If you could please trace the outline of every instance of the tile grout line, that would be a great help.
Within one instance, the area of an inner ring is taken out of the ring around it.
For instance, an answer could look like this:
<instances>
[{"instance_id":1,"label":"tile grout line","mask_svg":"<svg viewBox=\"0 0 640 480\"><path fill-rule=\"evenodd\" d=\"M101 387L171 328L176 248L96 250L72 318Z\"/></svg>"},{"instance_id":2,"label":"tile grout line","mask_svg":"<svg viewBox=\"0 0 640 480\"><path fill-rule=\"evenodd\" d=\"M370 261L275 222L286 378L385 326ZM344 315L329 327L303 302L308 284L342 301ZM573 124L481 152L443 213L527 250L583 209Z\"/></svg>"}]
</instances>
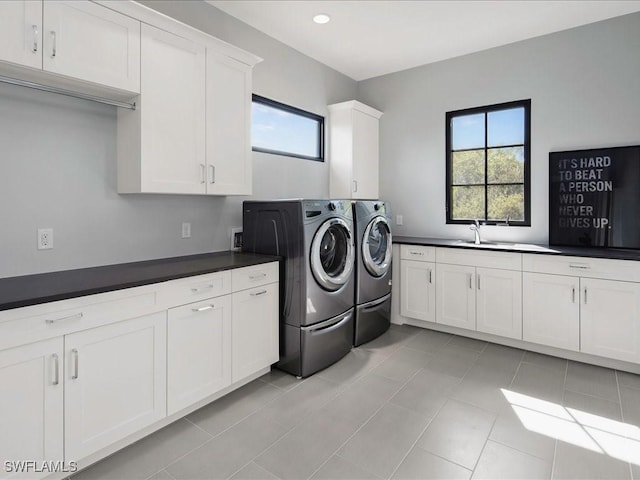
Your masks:
<instances>
[{"instance_id":1,"label":"tile grout line","mask_svg":"<svg viewBox=\"0 0 640 480\"><path fill-rule=\"evenodd\" d=\"M399 386L397 390L390 395L388 400L387 400L367 418L365 422L352 433L343 443L339 445L337 449L314 471L306 478L311 478L335 455L337 455L340 450L366 425L370 422L372 418L376 416L384 407L390 403L391 398L407 385L410 380L413 379L423 368L419 369L404 382ZM367 472L372 474L377 477L379 477L376 473L372 472L366 468L362 467L361 465L355 464ZM392 405L402 408L403 408L394 404Z\"/></svg>"},{"instance_id":2,"label":"tile grout line","mask_svg":"<svg viewBox=\"0 0 640 480\"><path fill-rule=\"evenodd\" d=\"M552 462L551 475L551 479L553 479L556 472L556 468L558 449L558 443L559 441L556 437L554 445L554 452ZM565 371L563 387L562 398L562 405L564 408L565 395L567 390L566 388L568 375L569 361L567 361L565 367Z\"/></svg>"}]
</instances>

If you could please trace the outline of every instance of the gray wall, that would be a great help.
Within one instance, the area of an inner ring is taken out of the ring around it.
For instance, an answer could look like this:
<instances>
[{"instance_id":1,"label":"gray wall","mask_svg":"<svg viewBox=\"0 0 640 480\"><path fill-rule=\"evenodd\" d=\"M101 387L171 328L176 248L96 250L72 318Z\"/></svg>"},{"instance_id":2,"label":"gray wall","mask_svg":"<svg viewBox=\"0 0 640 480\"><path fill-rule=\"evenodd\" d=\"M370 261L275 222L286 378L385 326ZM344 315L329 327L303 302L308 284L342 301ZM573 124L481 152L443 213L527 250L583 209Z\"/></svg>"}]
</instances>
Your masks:
<instances>
[{"instance_id":1,"label":"gray wall","mask_svg":"<svg viewBox=\"0 0 640 480\"><path fill-rule=\"evenodd\" d=\"M532 227L482 227L482 234L486 239L543 243L548 240L548 152L555 151L621 145L640 144L640 13L610 20L360 82L358 89L359 100L383 111L380 142L380 197L392 201L393 213L404 215L404 226L395 227L394 234L460 238L473 238L467 226L445 225L445 113L449 111L527 98L532 99Z\"/></svg>"},{"instance_id":2,"label":"gray wall","mask_svg":"<svg viewBox=\"0 0 640 480\"><path fill-rule=\"evenodd\" d=\"M229 228L241 225L241 202L248 197L214 197L171 195L117 195L116 190L116 109L111 107L0 83L0 277L12 276L229 249ZM327 104L355 98L357 83L200 1L145 2L156 9L260 56L265 60L254 69L254 92L325 116ZM328 164L263 154L254 154L254 198L324 197L328 196ZM43 251L36 250L36 229L44 227L54 228L54 249ZM192 222L192 239L180 239L182 222Z\"/></svg>"}]
</instances>

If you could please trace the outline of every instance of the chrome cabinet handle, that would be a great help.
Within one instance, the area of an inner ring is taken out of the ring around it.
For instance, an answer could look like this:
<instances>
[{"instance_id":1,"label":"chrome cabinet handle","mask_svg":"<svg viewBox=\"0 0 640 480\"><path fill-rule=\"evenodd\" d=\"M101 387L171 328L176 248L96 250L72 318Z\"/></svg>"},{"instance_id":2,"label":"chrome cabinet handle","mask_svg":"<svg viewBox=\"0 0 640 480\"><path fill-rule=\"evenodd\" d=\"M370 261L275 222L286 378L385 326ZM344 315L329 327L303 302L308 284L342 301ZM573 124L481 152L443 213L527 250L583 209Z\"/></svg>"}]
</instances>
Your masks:
<instances>
[{"instance_id":1,"label":"chrome cabinet handle","mask_svg":"<svg viewBox=\"0 0 640 480\"><path fill-rule=\"evenodd\" d=\"M214 308L216 307L212 304L197 308L193 308L192 311L198 313L196 312L201 312L209 310Z\"/></svg>"},{"instance_id":2,"label":"chrome cabinet handle","mask_svg":"<svg viewBox=\"0 0 640 480\"><path fill-rule=\"evenodd\" d=\"M265 273L261 273L259 274L253 275L249 275L249 279L251 280L255 280L264 278L268 275Z\"/></svg>"},{"instance_id":3,"label":"chrome cabinet handle","mask_svg":"<svg viewBox=\"0 0 640 480\"><path fill-rule=\"evenodd\" d=\"M205 290L212 289L214 288L214 284L210 284L202 287L195 287L191 288L191 290L193 293L197 293L202 291Z\"/></svg>"},{"instance_id":4,"label":"chrome cabinet handle","mask_svg":"<svg viewBox=\"0 0 640 480\"><path fill-rule=\"evenodd\" d=\"M206 168L204 164L200 164L201 170L201 184L205 184L206 182L206 174L205 170Z\"/></svg>"},{"instance_id":5,"label":"chrome cabinet handle","mask_svg":"<svg viewBox=\"0 0 640 480\"><path fill-rule=\"evenodd\" d=\"M250 296L254 297L262 295L267 293L267 290L262 290L258 292L251 293Z\"/></svg>"},{"instance_id":6,"label":"chrome cabinet handle","mask_svg":"<svg viewBox=\"0 0 640 480\"><path fill-rule=\"evenodd\" d=\"M474 276L470 273L469 275L468 273L469 284L469 288L471 289L473 288L472 283L472 276Z\"/></svg>"},{"instance_id":7,"label":"chrome cabinet handle","mask_svg":"<svg viewBox=\"0 0 640 480\"><path fill-rule=\"evenodd\" d=\"M357 192L358 190L358 185L357 180L353 180L353 192Z\"/></svg>"},{"instance_id":8,"label":"chrome cabinet handle","mask_svg":"<svg viewBox=\"0 0 640 480\"><path fill-rule=\"evenodd\" d=\"M51 31L50 33L52 38L52 51L51 58L55 58L57 54L57 47L56 42L57 44L56 37L56 33L55 31Z\"/></svg>"},{"instance_id":9,"label":"chrome cabinet handle","mask_svg":"<svg viewBox=\"0 0 640 480\"><path fill-rule=\"evenodd\" d=\"M52 385L58 385L59 383L59 357L57 354L53 354L52 357L51 357L54 363L54 378L52 382Z\"/></svg>"},{"instance_id":10,"label":"chrome cabinet handle","mask_svg":"<svg viewBox=\"0 0 640 480\"><path fill-rule=\"evenodd\" d=\"M584 290L584 304L587 305L587 287L585 287Z\"/></svg>"},{"instance_id":11,"label":"chrome cabinet handle","mask_svg":"<svg viewBox=\"0 0 640 480\"><path fill-rule=\"evenodd\" d=\"M575 303L575 298L576 290L575 286L572 286L572 303Z\"/></svg>"},{"instance_id":12,"label":"chrome cabinet handle","mask_svg":"<svg viewBox=\"0 0 640 480\"><path fill-rule=\"evenodd\" d=\"M215 167L214 165L210 165L211 174L211 178L210 183L213 184L215 183Z\"/></svg>"},{"instance_id":13,"label":"chrome cabinet handle","mask_svg":"<svg viewBox=\"0 0 640 480\"><path fill-rule=\"evenodd\" d=\"M57 322L70 320L79 319L83 318L83 313L81 312L79 313L68 316L55 319L46 319L45 322L47 324L53 324Z\"/></svg>"},{"instance_id":14,"label":"chrome cabinet handle","mask_svg":"<svg viewBox=\"0 0 640 480\"><path fill-rule=\"evenodd\" d=\"M429 284L432 284L432 269L429 269L428 272L428 278Z\"/></svg>"},{"instance_id":15,"label":"chrome cabinet handle","mask_svg":"<svg viewBox=\"0 0 640 480\"><path fill-rule=\"evenodd\" d=\"M33 45L32 52L37 54L38 50L38 26L36 25L32 25L33 35Z\"/></svg>"},{"instance_id":16,"label":"chrome cabinet handle","mask_svg":"<svg viewBox=\"0 0 640 480\"><path fill-rule=\"evenodd\" d=\"M477 274L477 289L479 290L481 289L480 274Z\"/></svg>"},{"instance_id":17,"label":"chrome cabinet handle","mask_svg":"<svg viewBox=\"0 0 640 480\"><path fill-rule=\"evenodd\" d=\"M72 349L71 351L73 358L73 373L71 377L73 379L77 379L79 375L79 354L77 349Z\"/></svg>"}]
</instances>

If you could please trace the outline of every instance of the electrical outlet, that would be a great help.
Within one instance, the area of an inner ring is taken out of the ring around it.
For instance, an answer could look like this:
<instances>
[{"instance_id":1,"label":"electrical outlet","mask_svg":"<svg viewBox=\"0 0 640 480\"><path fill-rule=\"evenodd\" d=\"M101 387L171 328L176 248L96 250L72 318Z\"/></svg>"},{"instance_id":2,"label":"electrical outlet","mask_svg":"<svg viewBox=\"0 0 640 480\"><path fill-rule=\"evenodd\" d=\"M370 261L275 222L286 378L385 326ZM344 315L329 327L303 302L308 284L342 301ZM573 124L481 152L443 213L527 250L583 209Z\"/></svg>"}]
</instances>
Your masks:
<instances>
[{"instance_id":1,"label":"electrical outlet","mask_svg":"<svg viewBox=\"0 0 640 480\"><path fill-rule=\"evenodd\" d=\"M53 249L53 228L43 228L37 230L37 250Z\"/></svg>"},{"instance_id":2,"label":"electrical outlet","mask_svg":"<svg viewBox=\"0 0 640 480\"><path fill-rule=\"evenodd\" d=\"M398 226L402 226L403 224L403 215L396 215L396 225Z\"/></svg>"},{"instance_id":3,"label":"electrical outlet","mask_svg":"<svg viewBox=\"0 0 640 480\"><path fill-rule=\"evenodd\" d=\"M183 239L187 238L191 238L191 223L187 222L183 222L185 223L182 223L182 237Z\"/></svg>"},{"instance_id":4,"label":"electrical outlet","mask_svg":"<svg viewBox=\"0 0 640 480\"><path fill-rule=\"evenodd\" d=\"M230 234L230 249L233 251L240 251L242 247L242 227L232 227Z\"/></svg>"}]
</instances>

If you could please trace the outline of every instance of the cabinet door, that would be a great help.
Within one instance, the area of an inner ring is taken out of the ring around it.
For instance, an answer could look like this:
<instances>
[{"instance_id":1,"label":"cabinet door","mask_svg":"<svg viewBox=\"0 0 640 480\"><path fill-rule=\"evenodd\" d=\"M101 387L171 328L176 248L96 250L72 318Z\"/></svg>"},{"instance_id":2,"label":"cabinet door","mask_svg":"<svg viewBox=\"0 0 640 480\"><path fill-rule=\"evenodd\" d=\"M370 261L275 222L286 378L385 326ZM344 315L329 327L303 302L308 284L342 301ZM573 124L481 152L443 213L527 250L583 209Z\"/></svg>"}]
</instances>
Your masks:
<instances>
[{"instance_id":1,"label":"cabinet door","mask_svg":"<svg viewBox=\"0 0 640 480\"><path fill-rule=\"evenodd\" d=\"M435 322L435 263L409 260L401 260L401 298L400 311L401 315L406 317L428 321Z\"/></svg>"},{"instance_id":2,"label":"cabinet door","mask_svg":"<svg viewBox=\"0 0 640 480\"><path fill-rule=\"evenodd\" d=\"M436 271L436 322L444 324L472 330L476 330L476 318L475 314L476 306L475 267L444 264L436 264Z\"/></svg>"},{"instance_id":3,"label":"cabinet door","mask_svg":"<svg viewBox=\"0 0 640 480\"><path fill-rule=\"evenodd\" d=\"M522 273L518 271L486 268L476 268L476 281L477 295L476 312L477 330L483 332L516 339L522 339Z\"/></svg>"},{"instance_id":4,"label":"cabinet door","mask_svg":"<svg viewBox=\"0 0 640 480\"><path fill-rule=\"evenodd\" d=\"M42 69L42 0L5 0L0 2L0 60L38 69Z\"/></svg>"},{"instance_id":5,"label":"cabinet door","mask_svg":"<svg viewBox=\"0 0 640 480\"><path fill-rule=\"evenodd\" d=\"M141 180L143 192L158 193L205 193L205 47L162 30L142 24L141 99L140 109L141 119L141 147L142 165Z\"/></svg>"},{"instance_id":6,"label":"cabinet door","mask_svg":"<svg viewBox=\"0 0 640 480\"><path fill-rule=\"evenodd\" d=\"M78 460L159 420L166 416L166 313L163 312L75 333L65 337L65 458Z\"/></svg>"},{"instance_id":7,"label":"cabinet door","mask_svg":"<svg viewBox=\"0 0 640 480\"><path fill-rule=\"evenodd\" d=\"M206 110L206 123L207 193L225 195L239 194L248 195L252 193L251 120L251 67L229 57L217 54L209 49L207 53L206 92L207 99Z\"/></svg>"},{"instance_id":8,"label":"cabinet door","mask_svg":"<svg viewBox=\"0 0 640 480\"><path fill-rule=\"evenodd\" d=\"M140 92L140 22L131 18L89 1L81 0L68 1L46 0L44 4L43 55L43 66L44 70L134 93Z\"/></svg>"},{"instance_id":9,"label":"cabinet door","mask_svg":"<svg viewBox=\"0 0 640 480\"><path fill-rule=\"evenodd\" d=\"M238 381L278 361L279 357L279 331L278 310L279 294L277 282L248 290L233 293L232 363L232 382Z\"/></svg>"},{"instance_id":10,"label":"cabinet door","mask_svg":"<svg viewBox=\"0 0 640 480\"><path fill-rule=\"evenodd\" d=\"M379 196L378 189L379 151L379 119L357 110L353 110L353 173L352 198L357 199L377 199Z\"/></svg>"},{"instance_id":11,"label":"cabinet door","mask_svg":"<svg viewBox=\"0 0 640 480\"><path fill-rule=\"evenodd\" d=\"M228 386L231 382L231 295L226 295L205 301L170 309L168 315L167 348L168 369L167 398L168 415L170 415Z\"/></svg>"},{"instance_id":12,"label":"cabinet door","mask_svg":"<svg viewBox=\"0 0 640 480\"><path fill-rule=\"evenodd\" d=\"M575 351L579 351L580 317L579 292L579 278L575 277L524 272L523 277L523 340L531 342Z\"/></svg>"},{"instance_id":13,"label":"cabinet door","mask_svg":"<svg viewBox=\"0 0 640 480\"><path fill-rule=\"evenodd\" d=\"M64 461L63 442L63 341L60 337L6 350L0 352L0 383L2 390L0 397L0 449L2 462L11 461ZM0 472L2 478L10 474L3 468Z\"/></svg>"},{"instance_id":14,"label":"cabinet door","mask_svg":"<svg viewBox=\"0 0 640 480\"><path fill-rule=\"evenodd\" d=\"M581 352L602 356L635 363L640 363L640 284L636 283L607 280L587 279L580 279L581 293Z\"/></svg>"}]
</instances>

